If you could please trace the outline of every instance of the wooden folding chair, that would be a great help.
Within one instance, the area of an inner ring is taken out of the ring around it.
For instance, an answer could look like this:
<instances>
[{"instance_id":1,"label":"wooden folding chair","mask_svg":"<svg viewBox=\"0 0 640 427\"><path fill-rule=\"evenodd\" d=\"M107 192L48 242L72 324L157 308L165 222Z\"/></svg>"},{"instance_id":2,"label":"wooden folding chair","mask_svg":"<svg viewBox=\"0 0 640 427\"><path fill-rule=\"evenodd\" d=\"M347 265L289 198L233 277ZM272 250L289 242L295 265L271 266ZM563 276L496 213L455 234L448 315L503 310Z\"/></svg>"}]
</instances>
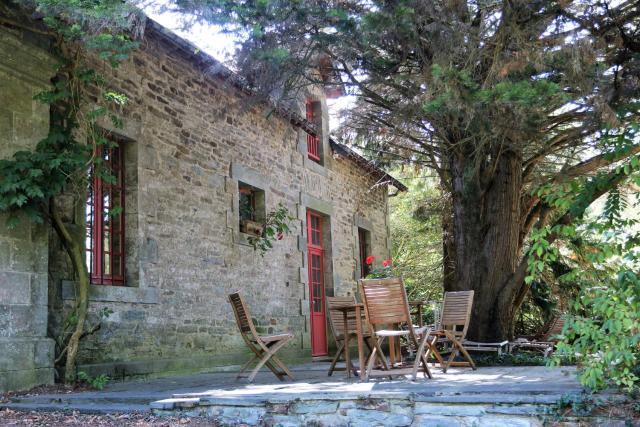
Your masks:
<instances>
[{"instance_id":1,"label":"wooden folding chair","mask_svg":"<svg viewBox=\"0 0 640 427\"><path fill-rule=\"evenodd\" d=\"M263 336L259 336L251 318L250 313L242 297L239 293L233 293L228 296L242 337L251 351L255 354L241 369L236 379L247 377L249 382L252 382L260 369L265 365L283 382L285 375L290 377L293 381L294 377L289 370L274 354L295 337L289 333L275 335ZM254 361L258 361L257 365L248 376L243 374Z\"/></svg>"},{"instance_id":2,"label":"wooden folding chair","mask_svg":"<svg viewBox=\"0 0 640 427\"><path fill-rule=\"evenodd\" d=\"M508 350L510 353L519 349L541 351L546 359L554 350L558 340L558 336L562 334L565 322L564 318L560 316L555 316L550 321L545 324L540 333L539 333L531 339L528 337L520 337L509 343Z\"/></svg>"},{"instance_id":3,"label":"wooden folding chair","mask_svg":"<svg viewBox=\"0 0 640 427\"><path fill-rule=\"evenodd\" d=\"M327 315L330 327L337 346L336 353L331 363L328 376L331 376L334 371L340 371L348 369L348 367L343 368L335 367L340 358L345 352L345 335L344 320L342 312L334 309L356 304L355 296L348 297L326 297L326 303ZM371 334L368 327L365 316L358 320L362 323L362 338L370 353L373 347ZM355 313L351 313L347 320L350 336L356 336L356 331L355 322L358 321L355 317ZM365 367L359 367L361 370Z\"/></svg>"},{"instance_id":4,"label":"wooden folding chair","mask_svg":"<svg viewBox=\"0 0 640 427\"><path fill-rule=\"evenodd\" d=\"M409 306L404 285L400 278L390 278L386 279L364 279L359 281L365 307L366 318L371 330L377 338L375 345L368 359L365 380L367 380L372 376L386 376L411 374L414 381L421 363L424 372L427 377L432 378L427 362L431 345L429 341L431 328L427 327L414 327L411 320ZM381 347L385 338L394 338L402 336L406 337L410 344L417 349L413 366L408 367L402 366L398 368L389 364L389 369L372 371L378 353L384 355ZM404 329L387 329L393 325L406 328Z\"/></svg>"},{"instance_id":5,"label":"wooden folding chair","mask_svg":"<svg viewBox=\"0 0 640 427\"><path fill-rule=\"evenodd\" d=\"M451 345L451 352L447 361L444 360L436 348L434 342L432 346L433 355L435 356L444 372L446 372L449 366L467 366L476 369L475 363L465 348L463 343L466 336L470 319L473 300L474 295L474 291L459 291L457 292L445 292L440 323L440 329L433 332L432 334L439 338L437 342L449 342ZM455 357L461 353L467 361L454 361Z\"/></svg>"}]
</instances>

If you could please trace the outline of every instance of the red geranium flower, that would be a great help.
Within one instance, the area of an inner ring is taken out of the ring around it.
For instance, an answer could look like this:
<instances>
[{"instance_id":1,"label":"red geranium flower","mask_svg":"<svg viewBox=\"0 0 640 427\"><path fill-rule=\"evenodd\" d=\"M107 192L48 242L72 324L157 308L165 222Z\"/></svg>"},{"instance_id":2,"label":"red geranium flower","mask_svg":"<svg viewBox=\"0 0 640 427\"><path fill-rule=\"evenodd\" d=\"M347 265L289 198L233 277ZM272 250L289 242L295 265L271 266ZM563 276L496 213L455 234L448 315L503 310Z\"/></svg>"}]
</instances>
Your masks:
<instances>
[{"instance_id":1,"label":"red geranium flower","mask_svg":"<svg viewBox=\"0 0 640 427\"><path fill-rule=\"evenodd\" d=\"M371 255L367 257L365 261L367 265L371 265L375 261L375 257Z\"/></svg>"},{"instance_id":2,"label":"red geranium flower","mask_svg":"<svg viewBox=\"0 0 640 427\"><path fill-rule=\"evenodd\" d=\"M390 259L385 259L382 264L383 264L384 267L388 267L392 265L392 260Z\"/></svg>"}]
</instances>

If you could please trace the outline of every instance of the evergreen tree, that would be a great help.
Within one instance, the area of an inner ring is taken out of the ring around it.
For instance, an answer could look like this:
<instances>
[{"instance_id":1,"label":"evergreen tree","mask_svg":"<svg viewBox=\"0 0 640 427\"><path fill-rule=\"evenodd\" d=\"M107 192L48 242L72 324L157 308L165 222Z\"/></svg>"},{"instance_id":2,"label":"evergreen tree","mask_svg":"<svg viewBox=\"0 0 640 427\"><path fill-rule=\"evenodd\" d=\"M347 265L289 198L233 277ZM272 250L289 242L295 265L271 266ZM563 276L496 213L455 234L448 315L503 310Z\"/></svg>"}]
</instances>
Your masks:
<instances>
[{"instance_id":1,"label":"evergreen tree","mask_svg":"<svg viewBox=\"0 0 640 427\"><path fill-rule=\"evenodd\" d=\"M501 340L511 335L515 314L529 291L528 265L537 261L527 256L530 232L556 224L569 224L581 216L592 201L629 179L638 179L638 103L640 68L640 7L635 0L610 1L564 0L398 0L390 1L324 0L294 1L272 0L175 0L175 8L200 20L220 25L225 31L237 33L243 40L234 65L262 97L278 97L282 101L296 97L308 86L320 83L338 85L357 98L357 106L350 111L342 134L353 143L378 154L379 163L410 163L436 171L447 194L448 206L444 220L444 286L447 291L472 289L476 291L469 338L481 341ZM557 191L569 196L554 205L548 195ZM550 234L545 241L550 245L556 237Z\"/></svg>"}]
</instances>

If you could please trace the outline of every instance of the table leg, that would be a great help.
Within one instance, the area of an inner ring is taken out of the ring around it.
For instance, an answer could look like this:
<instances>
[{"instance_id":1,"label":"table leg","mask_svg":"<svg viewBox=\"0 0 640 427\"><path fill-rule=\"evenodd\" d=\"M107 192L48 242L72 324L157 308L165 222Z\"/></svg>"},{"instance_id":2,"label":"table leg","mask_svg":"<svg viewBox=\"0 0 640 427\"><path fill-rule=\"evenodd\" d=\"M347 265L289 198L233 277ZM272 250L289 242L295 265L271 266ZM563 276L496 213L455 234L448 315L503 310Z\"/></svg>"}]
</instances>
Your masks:
<instances>
[{"instance_id":1,"label":"table leg","mask_svg":"<svg viewBox=\"0 0 640 427\"><path fill-rule=\"evenodd\" d=\"M389 350L390 364L390 368L393 368L396 362L395 345L395 337L391 336L393 337L389 337ZM390 329L395 330L395 325L392 325Z\"/></svg>"},{"instance_id":2,"label":"table leg","mask_svg":"<svg viewBox=\"0 0 640 427\"><path fill-rule=\"evenodd\" d=\"M350 378L351 376L351 366L349 350L349 337L348 320L347 311L343 311L344 331L344 346L345 344L344 353L347 373L347 377Z\"/></svg>"},{"instance_id":3,"label":"table leg","mask_svg":"<svg viewBox=\"0 0 640 427\"><path fill-rule=\"evenodd\" d=\"M357 305L355 309L356 328L356 332L358 348L358 356L359 362L360 376L361 380L364 380L365 374L364 360L363 337L362 333L361 312L361 308Z\"/></svg>"},{"instance_id":4,"label":"table leg","mask_svg":"<svg viewBox=\"0 0 640 427\"><path fill-rule=\"evenodd\" d=\"M424 327L423 323L422 308L422 304L418 304L417 309L418 323L420 327Z\"/></svg>"}]
</instances>

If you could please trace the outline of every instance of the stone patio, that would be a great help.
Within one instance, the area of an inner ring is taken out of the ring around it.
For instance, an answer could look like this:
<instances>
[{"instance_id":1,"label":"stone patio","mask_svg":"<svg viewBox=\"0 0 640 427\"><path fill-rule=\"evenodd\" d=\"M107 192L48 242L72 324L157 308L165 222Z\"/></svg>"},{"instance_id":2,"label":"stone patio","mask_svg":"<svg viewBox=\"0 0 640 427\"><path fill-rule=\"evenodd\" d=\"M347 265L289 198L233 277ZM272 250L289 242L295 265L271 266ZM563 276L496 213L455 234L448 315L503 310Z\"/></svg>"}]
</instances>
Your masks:
<instances>
[{"instance_id":1,"label":"stone patio","mask_svg":"<svg viewBox=\"0 0 640 427\"><path fill-rule=\"evenodd\" d=\"M481 367L476 372L468 368L455 368L444 374L438 369L433 369L434 379L430 380L419 377L417 381L385 379L363 383L354 378L347 380L343 371L327 377L328 363L312 363L293 367L296 382L280 382L268 371L260 372L254 384L236 382L234 372L206 373L146 380L111 383L102 391L62 394L53 394L19 398L0 406L26 410L74 410L90 413L104 413L150 411L160 415L211 416L226 424L275 425L426 425L541 425L541 415L563 395L580 393L582 389L576 380L574 367Z\"/></svg>"}]
</instances>

